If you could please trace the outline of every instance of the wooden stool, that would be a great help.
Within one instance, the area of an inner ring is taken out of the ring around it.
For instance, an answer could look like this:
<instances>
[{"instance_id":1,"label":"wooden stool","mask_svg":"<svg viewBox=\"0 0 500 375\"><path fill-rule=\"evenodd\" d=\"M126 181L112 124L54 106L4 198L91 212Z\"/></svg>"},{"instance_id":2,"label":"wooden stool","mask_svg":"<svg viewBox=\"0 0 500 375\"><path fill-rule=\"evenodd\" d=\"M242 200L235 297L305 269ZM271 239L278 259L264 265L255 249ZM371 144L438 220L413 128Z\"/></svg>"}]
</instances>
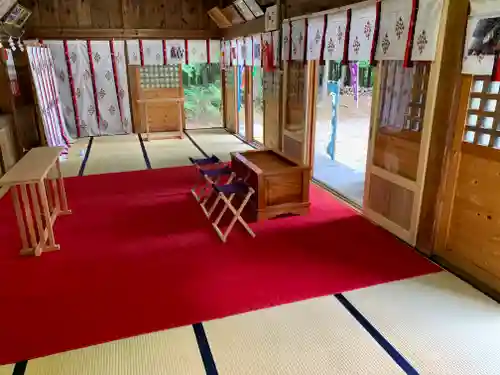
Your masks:
<instances>
[{"instance_id":1,"label":"wooden stool","mask_svg":"<svg viewBox=\"0 0 500 375\"><path fill-rule=\"evenodd\" d=\"M43 251L53 251L61 248L55 242L53 227L55 220L59 215L70 214L63 179L61 172L59 157L64 148L58 147L40 147L31 150L0 179L0 186L8 186L11 192L22 244L21 255L33 255L40 256ZM49 174L50 170L56 170L56 179L50 179Z\"/></svg>"}]
</instances>

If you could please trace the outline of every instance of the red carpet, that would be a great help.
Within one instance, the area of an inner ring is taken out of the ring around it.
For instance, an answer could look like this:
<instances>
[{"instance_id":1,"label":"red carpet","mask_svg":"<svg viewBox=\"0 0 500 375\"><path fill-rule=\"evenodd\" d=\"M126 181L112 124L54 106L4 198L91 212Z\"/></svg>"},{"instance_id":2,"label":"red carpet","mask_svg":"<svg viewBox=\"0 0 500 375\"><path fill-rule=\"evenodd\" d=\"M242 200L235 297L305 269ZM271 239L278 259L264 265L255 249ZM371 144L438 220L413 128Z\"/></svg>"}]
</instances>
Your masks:
<instances>
[{"instance_id":1,"label":"red carpet","mask_svg":"<svg viewBox=\"0 0 500 375\"><path fill-rule=\"evenodd\" d=\"M320 189L312 188L312 209L309 216L278 219L252 225L257 235L253 240L243 230L234 231L227 244L222 244L188 191L197 177L195 170L188 167L73 178L67 180L67 191L73 215L59 218L56 227L56 237L62 248L60 252L44 254L41 258L23 258L18 255L20 243L9 196L0 201L0 299L2 311L0 321L0 365L157 330L184 325L271 306L349 290L438 271L436 267L389 234L373 225Z\"/></svg>"}]
</instances>

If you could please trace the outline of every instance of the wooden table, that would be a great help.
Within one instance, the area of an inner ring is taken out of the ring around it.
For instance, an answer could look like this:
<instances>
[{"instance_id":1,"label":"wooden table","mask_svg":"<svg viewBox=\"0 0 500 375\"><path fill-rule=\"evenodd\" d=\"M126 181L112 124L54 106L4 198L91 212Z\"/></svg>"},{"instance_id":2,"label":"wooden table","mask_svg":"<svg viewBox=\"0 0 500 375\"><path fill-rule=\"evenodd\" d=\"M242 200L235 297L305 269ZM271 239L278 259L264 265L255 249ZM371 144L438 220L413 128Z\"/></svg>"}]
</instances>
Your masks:
<instances>
[{"instance_id":1,"label":"wooden table","mask_svg":"<svg viewBox=\"0 0 500 375\"><path fill-rule=\"evenodd\" d=\"M178 113L178 117L179 123L178 130L170 132L171 134L162 137L161 139L179 138L183 139L183 127L184 105L184 98L175 98L166 97L162 98L156 98L138 99L137 102L142 106L141 112L142 122L144 125L146 132L145 142L150 140L150 122L148 109L148 105L152 104L173 103L177 103ZM153 118L153 121L158 121L158 118Z\"/></svg>"},{"instance_id":2,"label":"wooden table","mask_svg":"<svg viewBox=\"0 0 500 375\"><path fill-rule=\"evenodd\" d=\"M311 177L311 168L292 160L277 150L252 150L244 152L231 152L231 168L240 178L245 178L247 182L256 191L244 215L247 220L263 220L286 214L294 214L303 215L308 213L310 205L309 198L309 189Z\"/></svg>"},{"instance_id":3,"label":"wooden table","mask_svg":"<svg viewBox=\"0 0 500 375\"><path fill-rule=\"evenodd\" d=\"M63 179L61 172L59 158L63 148L59 147L40 147L31 150L0 179L0 186L8 186L11 192L22 244L21 254L40 256L43 251L50 251L59 250L59 246L55 242L53 227L55 220L59 215L70 214ZM49 177L50 171L56 171L56 176L54 180Z\"/></svg>"}]
</instances>

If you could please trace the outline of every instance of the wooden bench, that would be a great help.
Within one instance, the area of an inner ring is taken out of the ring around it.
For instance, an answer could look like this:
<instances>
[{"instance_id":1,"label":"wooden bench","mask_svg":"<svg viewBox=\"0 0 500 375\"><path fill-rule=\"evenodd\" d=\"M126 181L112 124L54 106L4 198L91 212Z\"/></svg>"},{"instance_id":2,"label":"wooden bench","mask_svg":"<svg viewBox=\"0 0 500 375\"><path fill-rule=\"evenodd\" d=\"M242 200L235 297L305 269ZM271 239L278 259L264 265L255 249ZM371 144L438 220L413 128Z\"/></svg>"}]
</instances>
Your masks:
<instances>
[{"instance_id":1,"label":"wooden bench","mask_svg":"<svg viewBox=\"0 0 500 375\"><path fill-rule=\"evenodd\" d=\"M40 147L31 150L0 179L0 185L10 188L22 243L21 255L33 255L40 256L43 251L53 251L61 248L55 242L53 227L55 220L59 215L70 214L59 159L63 147ZM48 175L55 171L55 179Z\"/></svg>"}]
</instances>

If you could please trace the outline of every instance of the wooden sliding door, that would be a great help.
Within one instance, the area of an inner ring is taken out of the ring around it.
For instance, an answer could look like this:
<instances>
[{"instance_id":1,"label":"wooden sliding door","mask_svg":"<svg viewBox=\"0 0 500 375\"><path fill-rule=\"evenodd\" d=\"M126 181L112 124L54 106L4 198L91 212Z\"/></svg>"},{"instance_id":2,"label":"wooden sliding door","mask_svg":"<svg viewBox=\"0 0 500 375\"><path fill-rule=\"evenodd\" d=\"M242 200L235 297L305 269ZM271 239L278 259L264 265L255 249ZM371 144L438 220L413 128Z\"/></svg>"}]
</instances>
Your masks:
<instances>
[{"instance_id":1,"label":"wooden sliding door","mask_svg":"<svg viewBox=\"0 0 500 375\"><path fill-rule=\"evenodd\" d=\"M224 114L224 124L227 129L233 132L237 132L238 124L238 102L237 71L238 67L227 67L224 73Z\"/></svg>"},{"instance_id":2,"label":"wooden sliding door","mask_svg":"<svg viewBox=\"0 0 500 375\"><path fill-rule=\"evenodd\" d=\"M417 61L412 68L405 68L402 61L384 61L379 63L375 80L372 108L370 141L366 175L363 209L366 215L410 244L415 246L427 158L430 129L424 128L424 121L431 63Z\"/></svg>"},{"instance_id":3,"label":"wooden sliding door","mask_svg":"<svg viewBox=\"0 0 500 375\"><path fill-rule=\"evenodd\" d=\"M312 150L312 113L311 109L315 97L314 92L317 86L315 83L316 77L316 61L309 61L306 63L299 61L286 61L284 71L283 100L282 104L283 122L282 147L283 152L288 156L303 163L308 164L312 162L311 154Z\"/></svg>"}]
</instances>

